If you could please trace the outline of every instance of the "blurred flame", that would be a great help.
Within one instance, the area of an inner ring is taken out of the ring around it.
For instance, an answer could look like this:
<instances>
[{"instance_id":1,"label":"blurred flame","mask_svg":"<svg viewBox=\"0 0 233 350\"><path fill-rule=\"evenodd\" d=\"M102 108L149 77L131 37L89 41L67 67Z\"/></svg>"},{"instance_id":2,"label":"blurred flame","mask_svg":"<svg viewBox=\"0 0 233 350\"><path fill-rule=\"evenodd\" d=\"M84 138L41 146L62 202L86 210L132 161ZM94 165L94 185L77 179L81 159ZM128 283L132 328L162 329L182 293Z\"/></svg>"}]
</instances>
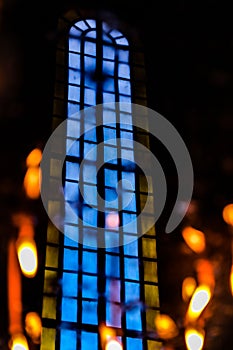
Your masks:
<instances>
[{"instance_id":1,"label":"blurred flame","mask_svg":"<svg viewBox=\"0 0 233 350\"><path fill-rule=\"evenodd\" d=\"M40 187L41 173L41 169L38 167L29 167L25 175L24 180L24 186L26 193L27 196L32 199L37 199L40 195Z\"/></svg>"},{"instance_id":2,"label":"blurred flame","mask_svg":"<svg viewBox=\"0 0 233 350\"><path fill-rule=\"evenodd\" d=\"M199 253L203 252L205 248L205 236L203 232L193 228L194 227L188 226L182 230L182 235L186 243L194 252Z\"/></svg>"},{"instance_id":3,"label":"blurred flame","mask_svg":"<svg viewBox=\"0 0 233 350\"><path fill-rule=\"evenodd\" d=\"M36 148L32 150L29 154L26 159L26 166L29 167L35 167L39 166L40 163L42 158L42 151L38 148Z\"/></svg>"},{"instance_id":4,"label":"blurred flame","mask_svg":"<svg viewBox=\"0 0 233 350\"><path fill-rule=\"evenodd\" d=\"M183 280L182 287L182 297L184 301L188 301L191 297L192 296L197 284L195 279L192 277L187 277Z\"/></svg>"},{"instance_id":5,"label":"blurred flame","mask_svg":"<svg viewBox=\"0 0 233 350\"><path fill-rule=\"evenodd\" d=\"M22 298L21 281L21 275L19 265L15 248L15 241L11 240L9 243L8 250L7 273L7 278L8 300L8 307L9 329L9 333L12 335L16 333L22 333L22 324L21 320L22 314L22 303L21 296Z\"/></svg>"},{"instance_id":6,"label":"blurred flame","mask_svg":"<svg viewBox=\"0 0 233 350\"><path fill-rule=\"evenodd\" d=\"M109 342L108 340L105 348L105 350L123 350L123 348L121 344L118 340L114 339L110 339Z\"/></svg>"},{"instance_id":7,"label":"blurred flame","mask_svg":"<svg viewBox=\"0 0 233 350\"><path fill-rule=\"evenodd\" d=\"M158 314L155 319L155 327L157 332L159 336L160 337L164 339L168 339L176 337L178 334L178 329L175 323L170 316L169 316L165 314Z\"/></svg>"},{"instance_id":8,"label":"blurred flame","mask_svg":"<svg viewBox=\"0 0 233 350\"><path fill-rule=\"evenodd\" d=\"M26 337L21 333L17 334L14 334L11 339L9 343L9 346L11 350L29 350L29 349Z\"/></svg>"},{"instance_id":9,"label":"blurred flame","mask_svg":"<svg viewBox=\"0 0 233 350\"><path fill-rule=\"evenodd\" d=\"M224 221L229 225L233 226L233 204L229 204L227 205L223 208L223 212L222 213Z\"/></svg>"},{"instance_id":10,"label":"blurred flame","mask_svg":"<svg viewBox=\"0 0 233 350\"><path fill-rule=\"evenodd\" d=\"M37 250L36 245L34 240L29 238L30 237L22 237L17 240L16 245L18 257L22 273L27 277L31 278L35 276L37 271L38 265Z\"/></svg>"},{"instance_id":11,"label":"blurred flame","mask_svg":"<svg viewBox=\"0 0 233 350\"><path fill-rule=\"evenodd\" d=\"M196 264L197 278L200 285L205 285L209 286L212 291L215 285L215 280L213 268L212 264L206 259L198 259L196 262Z\"/></svg>"},{"instance_id":12,"label":"blurred flame","mask_svg":"<svg viewBox=\"0 0 233 350\"><path fill-rule=\"evenodd\" d=\"M24 183L23 181L25 191L27 196L32 199L37 199L40 195L40 191L41 171L40 164L42 157L42 153L40 149L36 148L31 151L26 159L26 165L28 169L27 170L24 179Z\"/></svg>"},{"instance_id":13,"label":"blurred flame","mask_svg":"<svg viewBox=\"0 0 233 350\"><path fill-rule=\"evenodd\" d=\"M186 345L188 350L199 350L203 349L204 341L205 334L203 330L197 330L193 328L187 328L185 331L185 339Z\"/></svg>"},{"instance_id":14,"label":"blurred flame","mask_svg":"<svg viewBox=\"0 0 233 350\"><path fill-rule=\"evenodd\" d=\"M233 263L231 267L230 278L230 290L233 297Z\"/></svg>"},{"instance_id":15,"label":"blurred flame","mask_svg":"<svg viewBox=\"0 0 233 350\"><path fill-rule=\"evenodd\" d=\"M101 341L101 345L102 349L104 349L107 341L115 337L115 330L109 327L108 327L104 324L100 324L99 329L100 337Z\"/></svg>"},{"instance_id":16,"label":"blurred flame","mask_svg":"<svg viewBox=\"0 0 233 350\"><path fill-rule=\"evenodd\" d=\"M203 285L199 285L194 292L190 301L186 316L186 320L191 322L196 320L198 318L209 302L211 297L211 292L209 286Z\"/></svg>"},{"instance_id":17,"label":"blurred flame","mask_svg":"<svg viewBox=\"0 0 233 350\"><path fill-rule=\"evenodd\" d=\"M34 344L40 344L40 341L42 329L42 324L40 316L35 312L28 312L25 318L25 329L27 333L30 337Z\"/></svg>"}]
</instances>

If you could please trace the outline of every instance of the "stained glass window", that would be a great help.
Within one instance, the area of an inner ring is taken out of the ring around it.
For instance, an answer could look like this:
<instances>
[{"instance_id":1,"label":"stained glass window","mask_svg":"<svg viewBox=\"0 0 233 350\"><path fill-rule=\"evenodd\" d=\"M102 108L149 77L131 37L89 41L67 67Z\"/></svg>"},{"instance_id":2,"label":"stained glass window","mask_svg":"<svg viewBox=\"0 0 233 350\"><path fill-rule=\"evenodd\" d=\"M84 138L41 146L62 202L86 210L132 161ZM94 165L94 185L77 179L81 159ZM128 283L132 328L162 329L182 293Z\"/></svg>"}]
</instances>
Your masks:
<instances>
[{"instance_id":1,"label":"stained glass window","mask_svg":"<svg viewBox=\"0 0 233 350\"><path fill-rule=\"evenodd\" d=\"M64 185L65 201L76 212L76 216L65 209L64 236L50 223L48 227L45 269L43 308L43 329L41 350L59 349L64 350L77 350L102 349L99 325L104 324L115 332L122 344L124 350L139 349L137 350L158 349L160 344L153 336L154 318L159 309L159 297L157 273L156 237L154 227L141 238L136 238L141 228L136 219L143 206L145 196L151 196L151 206L148 221L153 212L153 190L150 184L144 184L143 175L134 162L134 140L144 139L148 147L148 134L142 130L136 130L133 125L130 103L135 102L146 103L144 80L142 52L132 53L130 43L122 32L99 19L81 19L71 23L68 34L57 47L57 65L54 104L54 128L67 115L66 156L64 167ZM117 112L114 108L103 108L101 116L101 127L97 123L95 115L87 120L80 117L79 111L101 104L115 103L115 101L130 106ZM59 161L59 150L55 150L51 172L56 182L56 161ZM98 226L103 228L101 240L106 243L106 247L98 247ZM50 205L52 210L56 210L61 203L51 198ZM70 20L69 16L61 20L60 25L66 26ZM104 201L104 211L99 210L100 196ZM114 247L108 247L108 242L114 237L116 243ZM99 152L96 146L101 143L103 146Z\"/></svg>"}]
</instances>

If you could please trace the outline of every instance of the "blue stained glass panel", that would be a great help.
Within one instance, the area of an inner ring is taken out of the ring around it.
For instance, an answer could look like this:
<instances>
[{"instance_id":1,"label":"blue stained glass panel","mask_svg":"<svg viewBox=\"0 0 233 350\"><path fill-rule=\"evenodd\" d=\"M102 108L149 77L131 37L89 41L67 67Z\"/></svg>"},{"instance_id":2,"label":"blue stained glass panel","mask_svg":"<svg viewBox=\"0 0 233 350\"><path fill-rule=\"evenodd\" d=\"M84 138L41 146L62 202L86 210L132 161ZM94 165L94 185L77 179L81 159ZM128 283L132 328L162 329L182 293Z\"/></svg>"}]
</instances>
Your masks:
<instances>
[{"instance_id":1,"label":"blue stained glass panel","mask_svg":"<svg viewBox=\"0 0 233 350\"><path fill-rule=\"evenodd\" d=\"M91 348L94 350L94 349L98 349L98 335L95 333L86 332L82 331L81 338L81 350L90 350L90 345L91 343Z\"/></svg>"},{"instance_id":2,"label":"blue stained glass panel","mask_svg":"<svg viewBox=\"0 0 233 350\"><path fill-rule=\"evenodd\" d=\"M95 301L84 301L83 299L82 304L82 322L88 324L98 324L97 302Z\"/></svg>"},{"instance_id":3,"label":"blue stained glass panel","mask_svg":"<svg viewBox=\"0 0 233 350\"><path fill-rule=\"evenodd\" d=\"M77 343L77 335L76 331L65 329L61 329L60 334L60 349L63 350L71 350L76 349Z\"/></svg>"},{"instance_id":4,"label":"blue stained glass panel","mask_svg":"<svg viewBox=\"0 0 233 350\"><path fill-rule=\"evenodd\" d=\"M62 299L61 316L61 320L63 321L72 322L76 322L77 320L77 299L65 298L64 296Z\"/></svg>"}]
</instances>

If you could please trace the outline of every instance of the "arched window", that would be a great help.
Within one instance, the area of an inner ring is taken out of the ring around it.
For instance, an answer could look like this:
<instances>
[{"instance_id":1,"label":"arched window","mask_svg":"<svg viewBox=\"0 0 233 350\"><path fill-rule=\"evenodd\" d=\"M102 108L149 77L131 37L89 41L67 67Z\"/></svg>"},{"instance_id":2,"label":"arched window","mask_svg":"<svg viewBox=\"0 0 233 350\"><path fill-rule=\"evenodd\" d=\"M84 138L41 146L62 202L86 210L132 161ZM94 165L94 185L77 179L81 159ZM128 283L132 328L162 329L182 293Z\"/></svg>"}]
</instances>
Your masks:
<instances>
[{"instance_id":1,"label":"arched window","mask_svg":"<svg viewBox=\"0 0 233 350\"><path fill-rule=\"evenodd\" d=\"M75 20L75 15L72 11L59 21L65 33L58 45L53 120L55 128L67 116L66 155L64 167L64 185L65 201L68 206L73 208L75 215L65 208L64 235L60 233L52 223L48 225L42 317L43 327L41 350L53 349L76 350L102 349L101 324L114 331L125 350L152 350L159 349L161 344L153 333L154 319L159 310L159 298L157 274L156 238L154 227L139 239L135 239L139 233L140 228L135 220L143 206L147 195L151 196L151 209L153 213L153 191L149 184L145 185L140 169L134 163L134 139L139 140L148 147L150 137L145 131L134 129L130 103L146 104L145 83L145 74L143 62L143 52L137 51L119 28L112 27L101 18L80 18ZM88 114L89 118L82 118L79 112L97 105L106 105L98 115L99 122L95 113ZM55 150L50 174L56 181L56 162L59 162L59 150ZM60 204L52 197L48 207L54 211ZM111 107L114 102L121 103L125 107L119 110ZM104 210L99 210L101 197L104 199ZM103 228L100 238L97 233L97 226ZM55 281L57 288L53 288L51 281ZM127 224L127 232L122 229ZM98 149L100 143L103 147Z\"/></svg>"}]
</instances>

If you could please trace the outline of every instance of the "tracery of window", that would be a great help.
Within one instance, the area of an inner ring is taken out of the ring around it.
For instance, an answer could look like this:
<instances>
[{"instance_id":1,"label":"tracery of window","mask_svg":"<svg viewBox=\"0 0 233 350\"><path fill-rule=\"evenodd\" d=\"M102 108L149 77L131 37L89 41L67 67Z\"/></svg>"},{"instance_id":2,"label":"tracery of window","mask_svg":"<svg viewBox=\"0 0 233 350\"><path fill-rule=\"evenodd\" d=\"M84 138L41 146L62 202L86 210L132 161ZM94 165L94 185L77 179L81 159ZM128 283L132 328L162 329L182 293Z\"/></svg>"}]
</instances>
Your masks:
<instances>
[{"instance_id":1,"label":"tracery of window","mask_svg":"<svg viewBox=\"0 0 233 350\"><path fill-rule=\"evenodd\" d=\"M130 108L119 113L111 108L102 114L102 127L95 127L96 119L86 121L77 119L80 111L91 106L113 102L121 102L146 104L143 57L143 52L134 52L125 36L117 28L112 28L100 19L79 19L74 22L74 13L68 13L60 22L60 28L67 28L68 23L72 23L68 30L69 34L62 39L57 48L57 63L53 118L54 128L67 116L67 135L66 144L67 154L64 166L64 185L65 199L77 212L83 223L77 223L69 212L65 213L64 235L60 233L52 223L48 224L44 284L43 308L42 313L43 327L41 350L71 350L75 349L88 350L102 349L99 325L103 323L115 331L124 349L153 350L160 349L161 343L153 336L155 315L159 312L159 296L157 274L156 236L154 227L139 239L131 239L132 243L124 244L120 237L131 237L137 235L140 227L132 223L143 207L146 196L151 196L151 207L148 213L148 221L153 214L153 189L151 184L146 184L139 168L134 165L134 150L132 141L136 139L148 147L150 142L148 133L134 128ZM116 233L116 246L111 248L98 248L96 226L104 227L104 241L108 241L109 237ZM118 196L116 189L117 182L124 180L131 185L125 189L126 196ZM56 182L56 162L59 162L59 150L55 150L50 174ZM104 213L98 211L98 192L107 202ZM123 226L131 222L130 231L121 232L117 225L108 220L116 220ZM48 206L53 211L62 204L52 197ZM80 164L91 151L91 157L80 171ZM103 141L104 145L102 154L95 151L97 145ZM97 175L97 165L101 156L103 164ZM108 118L110 113L114 122L109 125ZM90 125L94 128L87 132ZM90 202L84 201L87 196Z\"/></svg>"}]
</instances>

